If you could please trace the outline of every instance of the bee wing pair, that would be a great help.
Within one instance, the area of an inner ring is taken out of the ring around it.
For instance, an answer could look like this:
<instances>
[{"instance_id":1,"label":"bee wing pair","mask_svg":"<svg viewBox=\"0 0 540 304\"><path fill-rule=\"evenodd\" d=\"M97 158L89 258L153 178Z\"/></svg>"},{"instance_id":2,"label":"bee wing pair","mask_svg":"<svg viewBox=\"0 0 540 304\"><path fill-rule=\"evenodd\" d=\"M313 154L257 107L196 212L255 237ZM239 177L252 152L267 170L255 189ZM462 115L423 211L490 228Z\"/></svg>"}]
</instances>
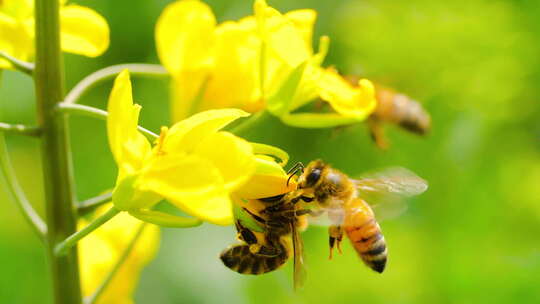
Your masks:
<instances>
[{"instance_id":1,"label":"bee wing pair","mask_svg":"<svg viewBox=\"0 0 540 304\"><path fill-rule=\"evenodd\" d=\"M407 210L407 205L404 198L418 195L427 190L428 186L426 181L407 169L400 167L394 167L362 175L359 179L353 179L358 192L358 196L370 204L378 220L380 221L397 217Z\"/></svg>"},{"instance_id":2,"label":"bee wing pair","mask_svg":"<svg viewBox=\"0 0 540 304\"><path fill-rule=\"evenodd\" d=\"M378 221L396 218L407 210L407 206L405 198L421 194L428 188L427 182L412 172L402 167L392 167L364 174L355 179L351 179L355 185L357 192L357 196L368 203L372 209ZM324 217L321 216L317 217L309 217L310 224L322 226L330 226L336 224Z\"/></svg>"}]
</instances>

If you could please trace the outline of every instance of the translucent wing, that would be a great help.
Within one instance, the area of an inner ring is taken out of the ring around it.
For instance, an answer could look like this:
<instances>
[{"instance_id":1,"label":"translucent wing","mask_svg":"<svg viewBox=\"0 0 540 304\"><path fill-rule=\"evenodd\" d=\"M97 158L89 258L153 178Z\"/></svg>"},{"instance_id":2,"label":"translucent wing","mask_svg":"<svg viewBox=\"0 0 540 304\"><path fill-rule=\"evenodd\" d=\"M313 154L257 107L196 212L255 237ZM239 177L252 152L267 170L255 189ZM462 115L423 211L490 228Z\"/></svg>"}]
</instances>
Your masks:
<instances>
[{"instance_id":1,"label":"translucent wing","mask_svg":"<svg viewBox=\"0 0 540 304\"><path fill-rule=\"evenodd\" d=\"M426 181L407 169L399 167L394 167L371 173L366 174L358 179L353 179L358 191L358 196L370 204L378 220L381 221L387 219L395 218L407 210L407 206L403 199L409 197L423 193L429 187Z\"/></svg>"},{"instance_id":2,"label":"translucent wing","mask_svg":"<svg viewBox=\"0 0 540 304\"><path fill-rule=\"evenodd\" d=\"M296 220L292 221L291 220L292 241L293 245L294 261L294 272L293 276L294 282L294 289L296 290L303 286L306 276L306 271L304 267L303 242L301 238L298 230L296 226Z\"/></svg>"}]
</instances>

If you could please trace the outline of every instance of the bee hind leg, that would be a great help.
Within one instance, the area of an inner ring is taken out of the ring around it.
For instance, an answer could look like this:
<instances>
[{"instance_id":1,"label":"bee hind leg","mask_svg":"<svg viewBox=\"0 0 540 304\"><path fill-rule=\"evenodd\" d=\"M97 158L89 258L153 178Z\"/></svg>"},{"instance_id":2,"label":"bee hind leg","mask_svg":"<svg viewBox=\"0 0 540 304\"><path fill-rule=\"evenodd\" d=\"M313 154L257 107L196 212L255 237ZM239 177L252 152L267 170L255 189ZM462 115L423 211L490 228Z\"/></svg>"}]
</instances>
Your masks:
<instances>
[{"instance_id":1,"label":"bee hind leg","mask_svg":"<svg viewBox=\"0 0 540 304\"><path fill-rule=\"evenodd\" d=\"M389 144L384 133L382 122L378 119L371 117L370 117L367 122L370 135L372 139L375 143L380 149L385 150L389 147Z\"/></svg>"}]
</instances>

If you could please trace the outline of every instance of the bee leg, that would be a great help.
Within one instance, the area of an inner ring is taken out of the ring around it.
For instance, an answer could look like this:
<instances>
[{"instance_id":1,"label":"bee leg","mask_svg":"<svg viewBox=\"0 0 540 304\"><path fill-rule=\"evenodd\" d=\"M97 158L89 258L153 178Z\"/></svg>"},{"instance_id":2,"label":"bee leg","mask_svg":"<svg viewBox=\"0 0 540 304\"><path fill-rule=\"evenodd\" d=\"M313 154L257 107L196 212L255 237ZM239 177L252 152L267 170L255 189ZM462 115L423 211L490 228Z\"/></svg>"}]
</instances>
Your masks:
<instances>
[{"instance_id":1,"label":"bee leg","mask_svg":"<svg viewBox=\"0 0 540 304\"><path fill-rule=\"evenodd\" d=\"M264 219L248 210L247 208L241 208L246 212L255 220L263 224L266 224L266 221Z\"/></svg>"},{"instance_id":2,"label":"bee leg","mask_svg":"<svg viewBox=\"0 0 540 304\"><path fill-rule=\"evenodd\" d=\"M251 230L246 227L242 225L240 221L236 221L236 226L238 233L238 240L239 238L242 242L243 241L249 245L256 244L258 243L258 240L255 234Z\"/></svg>"},{"instance_id":3,"label":"bee leg","mask_svg":"<svg viewBox=\"0 0 540 304\"><path fill-rule=\"evenodd\" d=\"M342 254L341 245L340 245L343 238L343 231L341 227L342 226L330 226L329 229L329 240L330 250L329 259L331 260L333 256L333 250L336 246L337 248L339 253Z\"/></svg>"},{"instance_id":4,"label":"bee leg","mask_svg":"<svg viewBox=\"0 0 540 304\"><path fill-rule=\"evenodd\" d=\"M372 117L370 117L367 122L368 124L368 128L372 139L375 143L380 149L387 149L389 145L385 135L384 132L382 124L380 120Z\"/></svg>"}]
</instances>

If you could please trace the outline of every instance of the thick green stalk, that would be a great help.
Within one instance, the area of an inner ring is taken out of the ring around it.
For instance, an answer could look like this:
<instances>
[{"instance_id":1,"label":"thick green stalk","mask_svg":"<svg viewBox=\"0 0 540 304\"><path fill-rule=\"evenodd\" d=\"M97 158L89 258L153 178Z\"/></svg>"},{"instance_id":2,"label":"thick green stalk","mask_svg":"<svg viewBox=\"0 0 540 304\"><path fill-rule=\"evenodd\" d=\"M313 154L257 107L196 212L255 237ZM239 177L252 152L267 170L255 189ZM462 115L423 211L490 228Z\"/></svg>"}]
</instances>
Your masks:
<instances>
[{"instance_id":1,"label":"thick green stalk","mask_svg":"<svg viewBox=\"0 0 540 304\"><path fill-rule=\"evenodd\" d=\"M68 139L67 125L63 115L56 115L55 108L57 103L63 100L64 80L62 59L60 51L59 18L59 0L35 0L36 64L34 74L36 91L38 118L38 123L42 130L42 141L41 152L42 156L48 235L48 256L52 279L54 303L59 304L81 304L81 295L78 264L76 247L71 248L66 255L58 256L54 254L55 245L76 232L76 213L73 205L74 199L72 184L72 173Z\"/></svg>"}]
</instances>

